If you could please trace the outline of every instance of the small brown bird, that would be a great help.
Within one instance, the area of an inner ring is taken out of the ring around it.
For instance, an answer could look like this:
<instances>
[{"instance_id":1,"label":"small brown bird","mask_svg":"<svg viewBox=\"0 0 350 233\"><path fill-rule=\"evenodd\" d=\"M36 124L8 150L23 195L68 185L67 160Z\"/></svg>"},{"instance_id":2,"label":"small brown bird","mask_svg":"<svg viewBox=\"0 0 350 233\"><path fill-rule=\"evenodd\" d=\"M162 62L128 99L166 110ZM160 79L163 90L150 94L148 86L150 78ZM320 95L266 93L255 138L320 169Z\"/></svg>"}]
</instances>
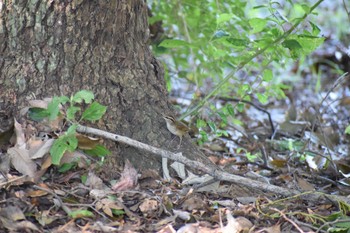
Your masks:
<instances>
[{"instance_id":1,"label":"small brown bird","mask_svg":"<svg viewBox=\"0 0 350 233\"><path fill-rule=\"evenodd\" d=\"M180 148L182 141L182 137L190 130L185 124L180 121L177 121L174 117L170 116L163 116L163 117L165 120L167 125L167 129L173 134L179 137L180 138L180 142L178 148Z\"/></svg>"}]
</instances>

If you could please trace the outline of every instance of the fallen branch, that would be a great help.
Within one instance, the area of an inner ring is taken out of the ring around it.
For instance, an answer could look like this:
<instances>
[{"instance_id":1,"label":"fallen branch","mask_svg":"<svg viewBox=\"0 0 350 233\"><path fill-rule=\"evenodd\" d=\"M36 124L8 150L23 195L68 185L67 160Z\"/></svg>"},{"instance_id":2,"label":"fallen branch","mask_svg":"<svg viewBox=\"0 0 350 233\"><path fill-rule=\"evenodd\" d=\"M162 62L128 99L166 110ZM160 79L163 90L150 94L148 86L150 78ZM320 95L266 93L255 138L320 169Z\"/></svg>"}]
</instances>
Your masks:
<instances>
[{"instance_id":1,"label":"fallen branch","mask_svg":"<svg viewBox=\"0 0 350 233\"><path fill-rule=\"evenodd\" d=\"M317 192L313 193L308 192L305 196L300 192L296 190L292 190L285 188L261 182L247 178L225 172L214 164L212 166L204 165L203 163L191 160L183 156L182 153L174 153L145 144L127 137L114 134L101 130L89 127L79 125L77 129L78 132L91 134L109 139L113 141L119 142L141 149L156 155L176 161L194 169L201 171L211 176L217 180L222 181L226 181L234 183L245 186L249 188L270 192L284 196L288 197L296 195L306 200L313 200L325 197L335 202L340 201L350 203L350 199L346 197L342 196L333 195L325 194Z\"/></svg>"}]
</instances>

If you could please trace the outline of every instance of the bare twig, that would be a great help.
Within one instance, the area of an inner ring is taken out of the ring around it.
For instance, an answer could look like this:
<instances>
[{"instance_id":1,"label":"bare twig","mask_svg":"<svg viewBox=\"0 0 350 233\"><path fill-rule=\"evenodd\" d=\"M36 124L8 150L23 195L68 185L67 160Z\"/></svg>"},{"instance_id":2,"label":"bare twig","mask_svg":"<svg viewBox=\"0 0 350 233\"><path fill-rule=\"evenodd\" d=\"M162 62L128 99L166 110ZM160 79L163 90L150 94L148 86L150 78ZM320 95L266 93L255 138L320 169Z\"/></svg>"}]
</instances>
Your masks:
<instances>
[{"instance_id":1,"label":"bare twig","mask_svg":"<svg viewBox=\"0 0 350 233\"><path fill-rule=\"evenodd\" d=\"M290 219L281 211L276 208L273 208L271 209L279 213L285 220L289 222L301 233L305 233L295 222Z\"/></svg>"},{"instance_id":2,"label":"bare twig","mask_svg":"<svg viewBox=\"0 0 350 233\"><path fill-rule=\"evenodd\" d=\"M247 187L258 190L262 190L289 197L295 195L299 195L299 197L308 200L314 200L322 197L326 197L334 202L343 201L350 204L350 199L346 197L342 196L330 195L316 192L311 194L310 192L305 195L296 190L292 190L285 188L261 182L225 172L214 164L210 165L206 164L206 165L200 162L191 160L183 156L182 153L174 153L158 148L145 144L127 137L114 134L101 130L79 125L77 129L78 132L91 134L109 139L115 141L127 144L154 154L159 156L173 160L183 164L193 169L198 170L210 175L217 180L222 181L226 181L246 186Z\"/></svg>"}]
</instances>

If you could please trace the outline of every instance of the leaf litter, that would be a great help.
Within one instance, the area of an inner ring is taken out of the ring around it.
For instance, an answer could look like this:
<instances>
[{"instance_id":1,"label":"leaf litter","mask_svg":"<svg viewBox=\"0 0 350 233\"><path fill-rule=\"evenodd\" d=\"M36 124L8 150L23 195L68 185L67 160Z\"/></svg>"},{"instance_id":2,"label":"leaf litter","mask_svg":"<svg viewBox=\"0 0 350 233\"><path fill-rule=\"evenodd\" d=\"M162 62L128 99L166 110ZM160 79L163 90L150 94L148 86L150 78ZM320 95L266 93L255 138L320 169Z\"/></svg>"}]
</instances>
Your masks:
<instances>
[{"instance_id":1,"label":"leaf litter","mask_svg":"<svg viewBox=\"0 0 350 233\"><path fill-rule=\"evenodd\" d=\"M115 181L103 180L99 175L99 169L92 157L80 150L65 153L61 161L61 168L68 164L73 165L65 170L54 168L48 154L57 130L64 132L65 128L61 118L53 123L43 121L35 124L29 120L22 120L21 124L15 121L13 129L15 140L6 137L10 145L5 153L0 154L0 170L2 174L0 179L1 199L0 211L1 231L21 232L30 230L35 232L225 232L324 232L331 227L340 231L350 229L348 222L349 203L331 203L326 199L315 200L307 203L297 196L285 198L257 190L248 189L243 185L232 184L213 180L209 177L192 174L176 163L171 166L176 175L173 179L162 179L156 171L148 170L140 174L127 160L119 179ZM349 137L343 133L348 122L342 116L349 115L348 103L342 99L346 99L346 91L339 87L330 87L320 95L314 95L306 100L300 92L310 96L302 87L288 94L301 97L292 101L295 104L287 109L283 100L265 108L277 114L284 112L288 113L284 117L276 116L278 128L271 139L267 119L263 117L255 118L257 114L249 114L249 109L241 117L241 122L253 122L242 126L233 126L227 130L228 134L217 137L211 137L212 141L205 143L202 149L214 163L230 172L267 183L299 190L306 193L317 191L328 193L334 193L346 196L350 194L349 168L348 149ZM80 149L92 149L100 139L91 138L81 135ZM37 101L34 105L47 106L47 102Z\"/></svg>"}]
</instances>

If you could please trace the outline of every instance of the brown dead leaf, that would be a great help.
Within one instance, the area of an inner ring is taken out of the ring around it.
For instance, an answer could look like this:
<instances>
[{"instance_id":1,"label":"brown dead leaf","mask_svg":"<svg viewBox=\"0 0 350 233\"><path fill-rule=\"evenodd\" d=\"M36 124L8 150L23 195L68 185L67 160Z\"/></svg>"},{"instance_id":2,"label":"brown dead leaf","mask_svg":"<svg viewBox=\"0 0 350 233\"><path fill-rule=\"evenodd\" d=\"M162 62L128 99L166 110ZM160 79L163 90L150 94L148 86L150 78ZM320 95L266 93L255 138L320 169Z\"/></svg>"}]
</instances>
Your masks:
<instances>
[{"instance_id":1,"label":"brown dead leaf","mask_svg":"<svg viewBox=\"0 0 350 233\"><path fill-rule=\"evenodd\" d=\"M44 161L41 165L41 170L45 170L49 168L52 164L52 161L51 156L47 156L44 160Z\"/></svg>"},{"instance_id":2,"label":"brown dead leaf","mask_svg":"<svg viewBox=\"0 0 350 233\"><path fill-rule=\"evenodd\" d=\"M177 231L179 233L193 233L197 232L204 233L221 233L223 232L219 229L212 229L207 226L202 222L198 222L200 223L186 224ZM233 231L232 233L234 233Z\"/></svg>"},{"instance_id":3,"label":"brown dead leaf","mask_svg":"<svg viewBox=\"0 0 350 233\"><path fill-rule=\"evenodd\" d=\"M313 191L315 190L314 185L309 182L306 180L300 177L296 177L298 185L302 191Z\"/></svg>"},{"instance_id":4,"label":"brown dead leaf","mask_svg":"<svg viewBox=\"0 0 350 233\"><path fill-rule=\"evenodd\" d=\"M43 190L29 190L31 191L27 191L27 196L32 197L39 197L44 196L48 194L49 193ZM38 184L38 186L46 189L50 189L49 188L46 184L42 183Z\"/></svg>"},{"instance_id":5,"label":"brown dead leaf","mask_svg":"<svg viewBox=\"0 0 350 233\"><path fill-rule=\"evenodd\" d=\"M45 211L40 211L35 213L34 215L36 220L38 221L41 226L46 226L50 224L54 221L56 220L56 218L52 216L50 216L50 210L43 210Z\"/></svg>"},{"instance_id":6,"label":"brown dead leaf","mask_svg":"<svg viewBox=\"0 0 350 233\"><path fill-rule=\"evenodd\" d=\"M144 216L152 215L157 210L159 206L159 202L155 200L146 198L148 199L146 199L144 200L139 207L140 211L144 214Z\"/></svg>"},{"instance_id":7,"label":"brown dead leaf","mask_svg":"<svg viewBox=\"0 0 350 233\"><path fill-rule=\"evenodd\" d=\"M80 134L77 133L76 136L78 140L78 148L84 150L90 150L96 147L97 145L102 143L103 141L103 140L99 138L95 138Z\"/></svg>"},{"instance_id":8,"label":"brown dead leaf","mask_svg":"<svg viewBox=\"0 0 350 233\"><path fill-rule=\"evenodd\" d=\"M158 233L176 233L176 230L169 224L167 225L157 232Z\"/></svg>"},{"instance_id":9,"label":"brown dead leaf","mask_svg":"<svg viewBox=\"0 0 350 233\"><path fill-rule=\"evenodd\" d=\"M277 168L282 168L286 167L288 161L283 159L273 159L271 162L271 164Z\"/></svg>"},{"instance_id":10,"label":"brown dead leaf","mask_svg":"<svg viewBox=\"0 0 350 233\"><path fill-rule=\"evenodd\" d=\"M48 103L52 101L52 98L47 98L43 100L29 100L28 102L30 107L33 108L38 108L47 109L48 105Z\"/></svg>"},{"instance_id":11,"label":"brown dead leaf","mask_svg":"<svg viewBox=\"0 0 350 233\"><path fill-rule=\"evenodd\" d=\"M5 153L7 154L0 154L0 174L4 176L5 179L8 173L10 169L10 159L11 161L9 154Z\"/></svg>"},{"instance_id":12,"label":"brown dead leaf","mask_svg":"<svg viewBox=\"0 0 350 233\"><path fill-rule=\"evenodd\" d=\"M225 166L231 163L236 162L236 158L220 158L216 156L208 156L209 160L215 164L221 166Z\"/></svg>"},{"instance_id":13,"label":"brown dead leaf","mask_svg":"<svg viewBox=\"0 0 350 233\"><path fill-rule=\"evenodd\" d=\"M104 189L105 186L101 178L99 178L96 174L91 171L88 174L87 179L85 185L90 187L92 189Z\"/></svg>"},{"instance_id":14,"label":"brown dead leaf","mask_svg":"<svg viewBox=\"0 0 350 233\"><path fill-rule=\"evenodd\" d=\"M126 160L123 172L122 172L120 180L111 188L115 191L123 191L133 189L137 186L138 180L138 174L136 170L131 164L129 161L130 160Z\"/></svg>"},{"instance_id":15,"label":"brown dead leaf","mask_svg":"<svg viewBox=\"0 0 350 233\"><path fill-rule=\"evenodd\" d=\"M60 161L60 165L67 163L77 162L79 168L87 168L89 167L89 163L88 163L86 155L83 152L79 151L74 151L72 152L66 151Z\"/></svg>"},{"instance_id":16,"label":"brown dead leaf","mask_svg":"<svg viewBox=\"0 0 350 233\"><path fill-rule=\"evenodd\" d=\"M36 168L36 164L30 159L29 155L29 151L25 149L15 148L17 147L13 147L8 149L8 155L9 153L11 159L11 163L15 169L24 175L28 175L30 177L34 178L37 169Z\"/></svg>"},{"instance_id":17,"label":"brown dead leaf","mask_svg":"<svg viewBox=\"0 0 350 233\"><path fill-rule=\"evenodd\" d=\"M26 143L25 136L22 126L22 125L17 122L15 118L14 121L14 123L16 139L15 146L19 148L24 148L26 147Z\"/></svg>"},{"instance_id":18,"label":"brown dead leaf","mask_svg":"<svg viewBox=\"0 0 350 233\"><path fill-rule=\"evenodd\" d=\"M278 224L268 227L260 229L258 232L265 233L279 233L281 232L280 225L281 224Z\"/></svg>"},{"instance_id":19,"label":"brown dead leaf","mask_svg":"<svg viewBox=\"0 0 350 233\"><path fill-rule=\"evenodd\" d=\"M234 218L229 210L226 211L227 219L227 225L224 227L222 232L225 233L232 233L249 232L249 231L253 226L253 225L248 219L244 217L240 217Z\"/></svg>"},{"instance_id":20,"label":"brown dead leaf","mask_svg":"<svg viewBox=\"0 0 350 233\"><path fill-rule=\"evenodd\" d=\"M141 177L138 178L141 189L155 189L159 187L160 185L159 179L160 180L162 179L157 171L149 169L147 169L141 173Z\"/></svg>"},{"instance_id":21,"label":"brown dead leaf","mask_svg":"<svg viewBox=\"0 0 350 233\"><path fill-rule=\"evenodd\" d=\"M207 203L203 200L203 198L198 195L194 195L186 199L182 205L182 209L185 210L191 211L196 210L208 209Z\"/></svg>"},{"instance_id":22,"label":"brown dead leaf","mask_svg":"<svg viewBox=\"0 0 350 233\"><path fill-rule=\"evenodd\" d=\"M120 206L116 203L116 202L110 199L106 198L104 198L96 203L96 209L98 210L102 209L104 213L106 213L108 216L113 217L113 214L112 209L118 210L122 210L124 208Z\"/></svg>"},{"instance_id":23,"label":"brown dead leaf","mask_svg":"<svg viewBox=\"0 0 350 233\"><path fill-rule=\"evenodd\" d=\"M189 212L180 210L173 209L174 214L181 219L185 221L189 221L191 217L191 214Z\"/></svg>"},{"instance_id":24,"label":"brown dead leaf","mask_svg":"<svg viewBox=\"0 0 350 233\"><path fill-rule=\"evenodd\" d=\"M30 139L29 141L28 139L29 154L30 154L32 159L36 159L41 158L49 152L53 143L56 140L52 139L49 139L45 141L43 141L40 139Z\"/></svg>"}]
</instances>

